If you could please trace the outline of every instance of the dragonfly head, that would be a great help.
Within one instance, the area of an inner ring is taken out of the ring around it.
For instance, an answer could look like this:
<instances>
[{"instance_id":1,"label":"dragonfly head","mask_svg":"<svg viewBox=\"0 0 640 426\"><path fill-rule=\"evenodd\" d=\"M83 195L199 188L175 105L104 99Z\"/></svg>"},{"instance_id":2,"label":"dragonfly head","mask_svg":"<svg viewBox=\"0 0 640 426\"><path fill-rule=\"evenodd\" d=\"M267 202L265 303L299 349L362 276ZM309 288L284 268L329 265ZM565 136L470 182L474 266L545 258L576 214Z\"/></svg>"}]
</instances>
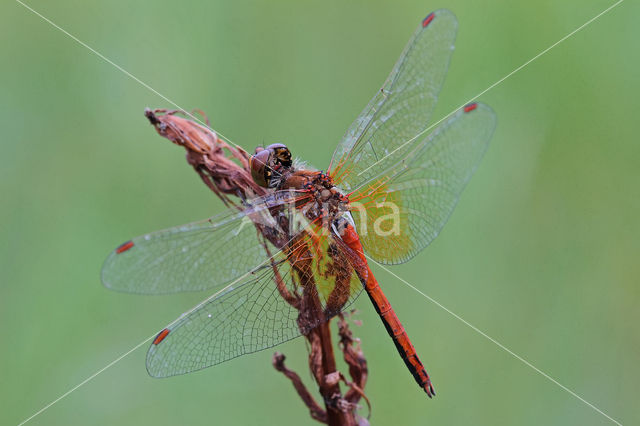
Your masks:
<instances>
[{"instance_id":1,"label":"dragonfly head","mask_svg":"<svg viewBox=\"0 0 640 426\"><path fill-rule=\"evenodd\" d=\"M283 144L272 144L264 148L258 147L255 152L250 158L250 167L253 180L259 185L266 188L275 188L282 179L283 173L292 167L292 157L288 148Z\"/></svg>"}]
</instances>

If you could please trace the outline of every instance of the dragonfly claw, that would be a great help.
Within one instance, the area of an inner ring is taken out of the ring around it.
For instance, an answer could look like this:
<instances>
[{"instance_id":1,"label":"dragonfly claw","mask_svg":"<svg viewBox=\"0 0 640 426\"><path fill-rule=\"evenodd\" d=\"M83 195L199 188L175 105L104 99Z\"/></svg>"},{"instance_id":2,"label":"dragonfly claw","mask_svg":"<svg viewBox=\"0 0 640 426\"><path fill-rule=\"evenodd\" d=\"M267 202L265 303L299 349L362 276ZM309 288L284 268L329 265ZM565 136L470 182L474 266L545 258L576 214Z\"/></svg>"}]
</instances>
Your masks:
<instances>
[{"instance_id":1,"label":"dragonfly claw","mask_svg":"<svg viewBox=\"0 0 640 426\"><path fill-rule=\"evenodd\" d=\"M435 390L431 383L430 382L426 384L424 388L429 398L433 398L436 394Z\"/></svg>"}]
</instances>

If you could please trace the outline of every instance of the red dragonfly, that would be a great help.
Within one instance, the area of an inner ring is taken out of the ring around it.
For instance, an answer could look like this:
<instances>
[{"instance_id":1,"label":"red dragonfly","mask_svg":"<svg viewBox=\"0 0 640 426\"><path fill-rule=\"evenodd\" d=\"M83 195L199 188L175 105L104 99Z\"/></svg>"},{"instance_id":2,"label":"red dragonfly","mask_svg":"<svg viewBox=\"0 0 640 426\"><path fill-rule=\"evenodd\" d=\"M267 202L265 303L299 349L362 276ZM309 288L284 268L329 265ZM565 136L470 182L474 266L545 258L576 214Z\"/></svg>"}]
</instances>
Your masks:
<instances>
[{"instance_id":1,"label":"red dragonfly","mask_svg":"<svg viewBox=\"0 0 640 426\"><path fill-rule=\"evenodd\" d=\"M335 151L326 174L297 163L285 145L277 144L257 149L249 163L254 181L267 189L267 194L247 201L243 210L233 209L207 220L144 235L122 244L106 259L101 276L106 287L127 292L155 294L212 289L220 290L158 333L147 354L147 370L152 376L164 377L202 369L244 354L268 348L303 334L345 309L364 288L400 354L419 386L431 397L435 393L427 373L403 327L367 264L369 259L386 265L409 261L439 234L486 150L496 122L492 109L479 103L468 104L429 132L425 132L453 52L457 23L453 13L441 9L427 16L419 26L384 84L347 131ZM310 307L300 308L311 299Z\"/></svg>"}]
</instances>

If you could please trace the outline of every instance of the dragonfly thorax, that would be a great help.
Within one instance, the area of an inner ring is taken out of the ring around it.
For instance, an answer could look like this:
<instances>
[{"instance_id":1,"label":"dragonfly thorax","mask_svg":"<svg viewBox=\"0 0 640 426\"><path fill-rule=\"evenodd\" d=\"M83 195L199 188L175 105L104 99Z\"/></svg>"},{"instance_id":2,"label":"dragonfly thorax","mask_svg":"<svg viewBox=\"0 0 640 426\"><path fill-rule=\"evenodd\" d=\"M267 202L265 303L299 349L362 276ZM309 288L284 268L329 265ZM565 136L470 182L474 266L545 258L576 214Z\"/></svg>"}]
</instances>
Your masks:
<instances>
[{"instance_id":1,"label":"dragonfly thorax","mask_svg":"<svg viewBox=\"0 0 640 426\"><path fill-rule=\"evenodd\" d=\"M311 222L321 217L324 223L331 223L345 212L349 210L349 199L339 188L334 185L333 180L329 175L321 171L314 171L302 169L293 170L289 169L280 186L278 189L285 190L292 190L301 193L301 209Z\"/></svg>"}]
</instances>

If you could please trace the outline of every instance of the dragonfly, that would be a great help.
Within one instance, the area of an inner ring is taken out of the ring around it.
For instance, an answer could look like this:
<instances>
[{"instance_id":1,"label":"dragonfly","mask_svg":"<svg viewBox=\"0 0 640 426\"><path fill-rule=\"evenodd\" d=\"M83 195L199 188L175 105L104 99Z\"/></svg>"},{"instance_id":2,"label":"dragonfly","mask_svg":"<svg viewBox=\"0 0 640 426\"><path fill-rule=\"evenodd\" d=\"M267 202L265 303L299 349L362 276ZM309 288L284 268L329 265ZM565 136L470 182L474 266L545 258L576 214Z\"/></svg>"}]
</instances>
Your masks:
<instances>
[{"instance_id":1,"label":"dragonfly","mask_svg":"<svg viewBox=\"0 0 640 426\"><path fill-rule=\"evenodd\" d=\"M104 285L110 289L141 294L163 294L188 291L216 290L212 295L159 332L147 352L146 365L150 376L166 377L203 369L245 354L269 348L306 333L348 308L364 289L410 373L429 397L436 395L431 380L408 335L368 264L394 265L409 261L434 240L448 219L485 152L497 122L492 108L474 101L430 128L430 119L449 66L457 30L457 20L451 12L439 9L422 20L382 87L348 129L333 154L325 173L294 159L288 147L280 143L257 149L250 159L250 170L254 181L267 192L246 201L240 210L232 207L222 213L202 221L143 235L121 244L106 259L101 274Z\"/></svg>"}]
</instances>

